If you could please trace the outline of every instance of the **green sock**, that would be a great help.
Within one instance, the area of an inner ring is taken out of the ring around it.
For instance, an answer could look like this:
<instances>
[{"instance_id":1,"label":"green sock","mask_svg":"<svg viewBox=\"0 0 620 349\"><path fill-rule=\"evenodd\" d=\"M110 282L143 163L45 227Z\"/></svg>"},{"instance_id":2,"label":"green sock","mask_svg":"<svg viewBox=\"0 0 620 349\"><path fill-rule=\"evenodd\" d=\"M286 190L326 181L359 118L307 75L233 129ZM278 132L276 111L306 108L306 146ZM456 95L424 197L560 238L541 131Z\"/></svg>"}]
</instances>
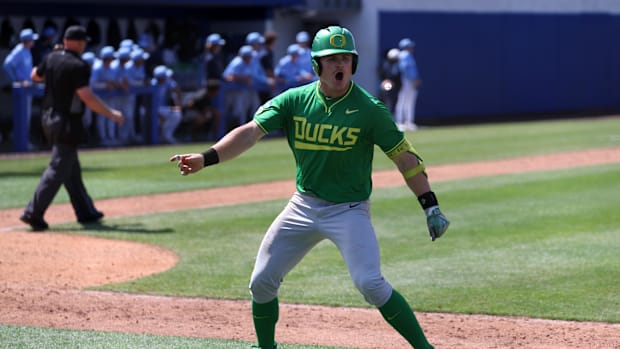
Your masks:
<instances>
[{"instance_id":1,"label":"green sock","mask_svg":"<svg viewBox=\"0 0 620 349\"><path fill-rule=\"evenodd\" d=\"M393 289L393 293L387 303L378 308L384 318L395 329L416 349L433 349L433 346L429 344L410 306L400 293Z\"/></svg>"},{"instance_id":2,"label":"green sock","mask_svg":"<svg viewBox=\"0 0 620 349\"><path fill-rule=\"evenodd\" d=\"M272 349L275 345L275 326L279 316L279 309L278 298L275 299L267 303L261 304L257 303L252 299L252 308L253 320L259 347L265 349Z\"/></svg>"}]
</instances>

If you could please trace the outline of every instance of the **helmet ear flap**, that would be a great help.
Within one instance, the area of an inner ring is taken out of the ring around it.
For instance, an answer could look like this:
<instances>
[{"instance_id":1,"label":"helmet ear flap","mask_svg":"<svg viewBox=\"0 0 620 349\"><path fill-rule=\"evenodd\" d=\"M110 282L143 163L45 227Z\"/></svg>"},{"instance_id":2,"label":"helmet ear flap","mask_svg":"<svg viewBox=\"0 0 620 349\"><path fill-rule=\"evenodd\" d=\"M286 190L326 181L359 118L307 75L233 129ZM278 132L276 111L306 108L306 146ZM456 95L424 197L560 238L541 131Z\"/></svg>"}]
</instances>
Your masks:
<instances>
[{"instance_id":1,"label":"helmet ear flap","mask_svg":"<svg viewBox=\"0 0 620 349\"><path fill-rule=\"evenodd\" d=\"M352 58L352 74L355 74L357 68L358 62L358 55L356 55L354 54Z\"/></svg>"},{"instance_id":2,"label":"helmet ear flap","mask_svg":"<svg viewBox=\"0 0 620 349\"><path fill-rule=\"evenodd\" d=\"M311 61L312 62L312 66L314 71L317 76L320 76L321 72L321 65L317 57L313 57Z\"/></svg>"}]
</instances>

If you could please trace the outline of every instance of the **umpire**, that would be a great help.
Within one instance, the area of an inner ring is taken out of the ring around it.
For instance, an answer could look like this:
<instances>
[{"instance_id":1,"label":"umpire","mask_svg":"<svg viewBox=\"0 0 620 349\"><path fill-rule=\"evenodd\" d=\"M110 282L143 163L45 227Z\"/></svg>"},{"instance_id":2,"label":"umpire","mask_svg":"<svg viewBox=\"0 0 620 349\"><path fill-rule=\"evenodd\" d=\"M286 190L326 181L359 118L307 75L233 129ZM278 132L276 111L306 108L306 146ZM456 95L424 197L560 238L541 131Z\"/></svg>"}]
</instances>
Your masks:
<instances>
[{"instance_id":1,"label":"umpire","mask_svg":"<svg viewBox=\"0 0 620 349\"><path fill-rule=\"evenodd\" d=\"M83 183L77 149L84 139L85 133L82 123L82 116L86 105L94 112L109 118L122 125L123 117L121 112L110 108L93 93L89 86L91 67L80 58L85 49L87 43L90 39L84 26L71 26L66 29L63 39L64 49L52 52L31 73L32 81L45 82L43 102L42 126L47 139L52 145L52 153L49 165L42 176L32 199L28 204L20 219L31 226L34 231L46 230L48 225L43 216L57 193L61 185L65 186L78 221L83 224L98 222L104 214L96 209Z\"/></svg>"}]
</instances>

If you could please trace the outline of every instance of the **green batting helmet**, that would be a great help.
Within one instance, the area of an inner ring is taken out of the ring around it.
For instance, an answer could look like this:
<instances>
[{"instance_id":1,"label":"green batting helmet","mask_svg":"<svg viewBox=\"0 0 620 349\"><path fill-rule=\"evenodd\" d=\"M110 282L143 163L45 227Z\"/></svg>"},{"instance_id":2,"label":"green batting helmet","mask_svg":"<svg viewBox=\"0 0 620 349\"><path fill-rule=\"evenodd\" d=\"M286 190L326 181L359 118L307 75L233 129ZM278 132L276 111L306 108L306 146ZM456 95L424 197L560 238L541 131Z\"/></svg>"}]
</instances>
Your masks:
<instances>
[{"instance_id":1,"label":"green batting helmet","mask_svg":"<svg viewBox=\"0 0 620 349\"><path fill-rule=\"evenodd\" d=\"M337 26L332 26L319 30L316 34L313 41L311 54L313 67L317 76L320 76L321 70L321 66L318 58L335 54L348 53L353 55L353 60L352 73L355 73L358 61L358 53L355 47L355 42L352 34L348 29Z\"/></svg>"}]
</instances>

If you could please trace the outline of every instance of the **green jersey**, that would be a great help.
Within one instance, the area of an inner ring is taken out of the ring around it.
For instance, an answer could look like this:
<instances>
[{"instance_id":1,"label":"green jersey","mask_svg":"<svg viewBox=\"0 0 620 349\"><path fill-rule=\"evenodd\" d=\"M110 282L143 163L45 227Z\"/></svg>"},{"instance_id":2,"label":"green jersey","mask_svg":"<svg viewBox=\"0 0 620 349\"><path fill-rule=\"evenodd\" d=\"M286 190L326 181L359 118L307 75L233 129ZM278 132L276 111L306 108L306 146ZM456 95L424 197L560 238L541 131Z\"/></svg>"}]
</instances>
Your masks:
<instances>
[{"instance_id":1,"label":"green jersey","mask_svg":"<svg viewBox=\"0 0 620 349\"><path fill-rule=\"evenodd\" d=\"M290 89L273 98L258 109L253 119L266 134L279 129L284 131L296 162L296 189L301 192L311 194L328 201L337 203L362 201L369 198L372 188L372 163L375 145L379 146L388 157L393 158L406 151L412 150L411 146L394 122L392 116L383 103L352 82L346 94L339 98L329 99L319 90L319 81Z\"/></svg>"}]
</instances>

